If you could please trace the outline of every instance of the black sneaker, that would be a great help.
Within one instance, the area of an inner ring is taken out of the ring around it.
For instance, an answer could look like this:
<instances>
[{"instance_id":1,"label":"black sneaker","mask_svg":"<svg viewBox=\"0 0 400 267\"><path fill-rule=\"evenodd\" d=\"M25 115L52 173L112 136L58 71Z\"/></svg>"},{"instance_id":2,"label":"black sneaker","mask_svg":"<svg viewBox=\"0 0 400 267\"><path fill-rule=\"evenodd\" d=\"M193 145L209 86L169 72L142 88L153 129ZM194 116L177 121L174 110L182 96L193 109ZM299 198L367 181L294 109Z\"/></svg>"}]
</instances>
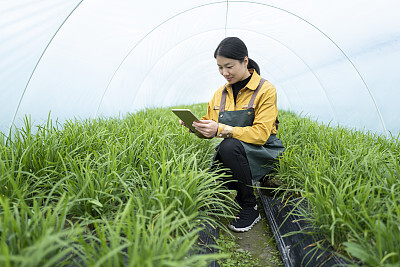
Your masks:
<instances>
[{"instance_id":1,"label":"black sneaker","mask_svg":"<svg viewBox=\"0 0 400 267\"><path fill-rule=\"evenodd\" d=\"M243 207L240 212L237 218L232 221L228 226L231 230L238 232L244 232L250 230L257 222L261 220L261 217L256 205L255 207Z\"/></svg>"}]
</instances>

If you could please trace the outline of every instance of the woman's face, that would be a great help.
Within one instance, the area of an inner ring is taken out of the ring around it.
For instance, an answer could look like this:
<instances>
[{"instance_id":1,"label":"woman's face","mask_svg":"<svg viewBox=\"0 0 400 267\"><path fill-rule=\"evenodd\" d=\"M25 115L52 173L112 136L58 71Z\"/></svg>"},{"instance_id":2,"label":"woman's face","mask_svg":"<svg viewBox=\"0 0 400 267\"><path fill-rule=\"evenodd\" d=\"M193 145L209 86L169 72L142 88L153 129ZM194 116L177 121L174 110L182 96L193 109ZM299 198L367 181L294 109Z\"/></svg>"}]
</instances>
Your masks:
<instances>
[{"instance_id":1,"label":"woman's face","mask_svg":"<svg viewBox=\"0 0 400 267\"><path fill-rule=\"evenodd\" d=\"M248 63L248 59L246 56L243 62L240 62L239 60L227 58L222 56L217 56L216 58L218 67L221 75L227 80L229 84L233 84L239 81L246 79L250 74L247 68Z\"/></svg>"}]
</instances>

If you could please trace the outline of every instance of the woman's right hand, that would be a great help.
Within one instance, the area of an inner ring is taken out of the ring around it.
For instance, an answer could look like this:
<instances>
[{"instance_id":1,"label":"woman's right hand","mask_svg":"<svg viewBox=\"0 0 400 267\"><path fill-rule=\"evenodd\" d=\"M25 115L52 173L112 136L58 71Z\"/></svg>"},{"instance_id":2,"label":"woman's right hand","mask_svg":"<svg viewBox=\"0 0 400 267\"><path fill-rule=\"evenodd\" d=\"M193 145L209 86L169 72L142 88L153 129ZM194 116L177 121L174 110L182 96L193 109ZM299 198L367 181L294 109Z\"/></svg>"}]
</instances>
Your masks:
<instances>
[{"instance_id":1,"label":"woman's right hand","mask_svg":"<svg viewBox=\"0 0 400 267\"><path fill-rule=\"evenodd\" d=\"M192 126L205 138L210 139L215 137L217 133L218 129L218 123L212 120L202 120L198 121L194 121Z\"/></svg>"}]
</instances>

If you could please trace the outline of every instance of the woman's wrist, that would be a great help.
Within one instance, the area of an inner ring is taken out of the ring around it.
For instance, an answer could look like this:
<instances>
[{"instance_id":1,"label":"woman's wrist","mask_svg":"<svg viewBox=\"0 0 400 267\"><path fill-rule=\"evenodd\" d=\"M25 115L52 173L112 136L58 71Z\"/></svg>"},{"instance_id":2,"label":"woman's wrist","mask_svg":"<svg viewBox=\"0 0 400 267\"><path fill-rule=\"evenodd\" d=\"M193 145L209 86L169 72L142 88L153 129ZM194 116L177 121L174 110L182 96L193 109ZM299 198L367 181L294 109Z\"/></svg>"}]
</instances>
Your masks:
<instances>
[{"instance_id":1,"label":"woman's wrist","mask_svg":"<svg viewBox=\"0 0 400 267\"><path fill-rule=\"evenodd\" d=\"M217 123L217 127L214 137L217 137L219 129L219 125L220 127L219 123Z\"/></svg>"}]
</instances>

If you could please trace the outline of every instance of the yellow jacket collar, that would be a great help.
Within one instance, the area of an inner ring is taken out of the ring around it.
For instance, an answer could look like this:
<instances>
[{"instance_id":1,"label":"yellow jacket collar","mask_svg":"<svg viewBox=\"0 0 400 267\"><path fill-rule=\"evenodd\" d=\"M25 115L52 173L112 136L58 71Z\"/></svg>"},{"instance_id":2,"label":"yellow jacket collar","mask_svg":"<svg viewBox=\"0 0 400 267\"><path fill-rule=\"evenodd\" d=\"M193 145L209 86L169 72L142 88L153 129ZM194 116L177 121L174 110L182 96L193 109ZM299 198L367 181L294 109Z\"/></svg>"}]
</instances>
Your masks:
<instances>
[{"instance_id":1,"label":"yellow jacket collar","mask_svg":"<svg viewBox=\"0 0 400 267\"><path fill-rule=\"evenodd\" d=\"M260 82L261 78L259 74L253 69L249 69L249 72L253 74L250 80L246 86L248 88L251 90L256 90Z\"/></svg>"}]
</instances>

